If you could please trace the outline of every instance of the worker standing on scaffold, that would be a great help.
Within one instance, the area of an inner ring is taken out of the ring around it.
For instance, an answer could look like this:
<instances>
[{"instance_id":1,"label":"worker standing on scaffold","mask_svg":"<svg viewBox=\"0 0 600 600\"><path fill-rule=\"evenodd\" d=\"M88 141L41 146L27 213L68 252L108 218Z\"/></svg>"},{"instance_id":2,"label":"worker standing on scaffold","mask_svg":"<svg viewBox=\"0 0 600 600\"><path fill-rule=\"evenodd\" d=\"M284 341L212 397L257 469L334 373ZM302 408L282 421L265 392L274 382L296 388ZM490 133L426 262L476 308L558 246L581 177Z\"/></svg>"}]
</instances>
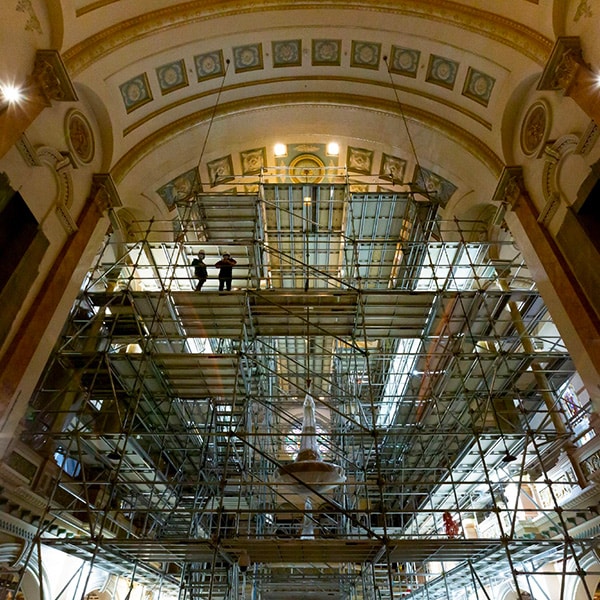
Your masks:
<instances>
[{"instance_id":1,"label":"worker standing on scaffold","mask_svg":"<svg viewBox=\"0 0 600 600\"><path fill-rule=\"evenodd\" d=\"M219 268L219 273L218 277L219 281L219 291L228 290L226 291L231 291L233 275L233 268L237 263L237 261L233 259L229 253L223 253L221 260L215 263L215 267Z\"/></svg>"},{"instance_id":2,"label":"worker standing on scaffold","mask_svg":"<svg viewBox=\"0 0 600 600\"><path fill-rule=\"evenodd\" d=\"M197 257L191 263L194 268L194 273L198 281L195 290L197 291L201 291L202 287L208 278L207 267L204 262L205 254L204 250L200 250Z\"/></svg>"}]
</instances>

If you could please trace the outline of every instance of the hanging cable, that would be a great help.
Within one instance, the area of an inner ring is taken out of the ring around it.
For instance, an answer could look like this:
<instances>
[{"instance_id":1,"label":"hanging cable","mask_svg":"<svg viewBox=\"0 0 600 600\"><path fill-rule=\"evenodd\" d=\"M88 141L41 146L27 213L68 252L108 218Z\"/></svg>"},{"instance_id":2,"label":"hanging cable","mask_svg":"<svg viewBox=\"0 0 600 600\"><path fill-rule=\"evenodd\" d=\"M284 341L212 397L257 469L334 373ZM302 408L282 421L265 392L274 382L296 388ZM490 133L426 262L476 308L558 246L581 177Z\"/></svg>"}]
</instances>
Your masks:
<instances>
[{"instance_id":1,"label":"hanging cable","mask_svg":"<svg viewBox=\"0 0 600 600\"><path fill-rule=\"evenodd\" d=\"M208 140L212 127L213 123L220 100L226 78L230 63L230 59L226 59L226 65L222 80L218 91L216 100L214 105L212 111L209 121L208 126L197 164L197 171L198 183L200 183L200 168L201 164L207 144Z\"/></svg>"},{"instance_id":2,"label":"hanging cable","mask_svg":"<svg viewBox=\"0 0 600 600\"><path fill-rule=\"evenodd\" d=\"M407 137L417 168L418 175L422 177L422 171L416 150L415 144L410 131L402 102L400 100L399 94L393 79L390 66L388 62L388 57L384 55L383 59L387 67L387 71L391 86L394 93L399 112L406 132ZM426 190L419 190L424 192L428 195Z\"/></svg>"}]
</instances>

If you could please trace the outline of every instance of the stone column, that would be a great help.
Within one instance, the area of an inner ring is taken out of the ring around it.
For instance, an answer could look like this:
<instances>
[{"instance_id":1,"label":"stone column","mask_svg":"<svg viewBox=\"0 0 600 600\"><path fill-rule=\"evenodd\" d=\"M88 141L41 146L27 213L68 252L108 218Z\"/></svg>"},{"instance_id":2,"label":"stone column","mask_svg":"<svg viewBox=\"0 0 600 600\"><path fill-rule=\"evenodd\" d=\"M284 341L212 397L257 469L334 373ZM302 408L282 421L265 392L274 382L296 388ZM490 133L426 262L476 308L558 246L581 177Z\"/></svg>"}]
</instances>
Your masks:
<instances>
[{"instance_id":1,"label":"stone column","mask_svg":"<svg viewBox=\"0 0 600 600\"><path fill-rule=\"evenodd\" d=\"M28 80L23 100L17 104L0 107L0 159L4 156L45 108L51 105L51 101L78 101L77 95L59 53L54 50L37 50L33 72Z\"/></svg>"},{"instance_id":2,"label":"stone column","mask_svg":"<svg viewBox=\"0 0 600 600\"><path fill-rule=\"evenodd\" d=\"M29 400L29 396L44 364L37 366L35 373L30 372L30 364L46 331L54 318L63 319L66 315L56 315L57 310L86 250L91 239L94 239L98 224L110 208L121 205L116 188L109 174L105 174L94 175L90 195L77 220L77 229L67 240L48 273L42 286L26 316L21 327L0 362L0 456L6 445L6 438L11 438L15 425L22 415ZM45 349L44 361L50 353L52 347ZM108 220L103 226L108 229ZM45 343L54 343L53 339Z\"/></svg>"},{"instance_id":3,"label":"stone column","mask_svg":"<svg viewBox=\"0 0 600 600\"><path fill-rule=\"evenodd\" d=\"M556 242L540 220L540 214L526 190L521 167L505 167L494 196L494 200L506 205L510 209L506 214L507 223L520 247L528 266L557 327L591 396L595 410L600 410L600 318L589 301L577 275L565 258Z\"/></svg>"},{"instance_id":4,"label":"stone column","mask_svg":"<svg viewBox=\"0 0 600 600\"><path fill-rule=\"evenodd\" d=\"M575 101L578 105L596 124L600 125L600 91L598 75L594 73L584 61L581 49L579 37L559 37L548 60L537 87L538 90L561 90Z\"/></svg>"}]
</instances>

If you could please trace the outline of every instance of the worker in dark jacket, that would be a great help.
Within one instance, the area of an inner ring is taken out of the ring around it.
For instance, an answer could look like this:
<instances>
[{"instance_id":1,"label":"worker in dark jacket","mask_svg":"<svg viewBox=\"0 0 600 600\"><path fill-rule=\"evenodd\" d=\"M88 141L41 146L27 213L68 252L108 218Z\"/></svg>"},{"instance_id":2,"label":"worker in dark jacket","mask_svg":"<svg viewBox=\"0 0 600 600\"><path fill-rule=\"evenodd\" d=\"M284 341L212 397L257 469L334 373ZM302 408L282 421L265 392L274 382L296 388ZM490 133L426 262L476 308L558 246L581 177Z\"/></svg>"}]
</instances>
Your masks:
<instances>
[{"instance_id":1,"label":"worker in dark jacket","mask_svg":"<svg viewBox=\"0 0 600 600\"><path fill-rule=\"evenodd\" d=\"M229 292L231 290L233 274L233 267L238 263L231 256L229 253L224 253L219 261L215 263L215 267L219 268L219 273L218 277L219 281L219 290L222 291L225 289Z\"/></svg>"},{"instance_id":2,"label":"worker in dark jacket","mask_svg":"<svg viewBox=\"0 0 600 600\"><path fill-rule=\"evenodd\" d=\"M191 263L194 268L194 273L198 281L196 288L195 287L196 291L200 291L203 285L206 281L208 277L207 272L207 267L204 262L205 254L204 250L200 250L197 257Z\"/></svg>"}]
</instances>

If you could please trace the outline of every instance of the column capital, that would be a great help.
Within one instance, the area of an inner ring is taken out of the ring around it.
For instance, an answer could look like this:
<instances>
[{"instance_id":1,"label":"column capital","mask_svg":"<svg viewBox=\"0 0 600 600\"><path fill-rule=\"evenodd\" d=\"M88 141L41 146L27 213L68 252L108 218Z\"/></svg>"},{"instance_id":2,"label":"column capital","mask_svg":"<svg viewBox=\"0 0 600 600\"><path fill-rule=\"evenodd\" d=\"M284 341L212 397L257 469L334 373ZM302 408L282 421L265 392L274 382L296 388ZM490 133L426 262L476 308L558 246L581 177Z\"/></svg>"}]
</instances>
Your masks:
<instances>
[{"instance_id":1,"label":"column capital","mask_svg":"<svg viewBox=\"0 0 600 600\"><path fill-rule=\"evenodd\" d=\"M508 205L514 209L517 205L522 197L527 194L524 179L522 167L518 166L505 166L501 174L495 191L492 200L502 205Z\"/></svg>"},{"instance_id":2,"label":"column capital","mask_svg":"<svg viewBox=\"0 0 600 600\"><path fill-rule=\"evenodd\" d=\"M576 36L563 36L558 38L547 62L537 87L538 90L563 90L567 91L573 82L580 67L584 65L583 57L581 47L580 38Z\"/></svg>"},{"instance_id":3,"label":"column capital","mask_svg":"<svg viewBox=\"0 0 600 600\"><path fill-rule=\"evenodd\" d=\"M92 184L90 192L90 198L102 214L105 214L109 209L122 206L122 203L117 189L111 175L107 173L98 173L93 175L92 180Z\"/></svg>"},{"instance_id":4,"label":"column capital","mask_svg":"<svg viewBox=\"0 0 600 600\"><path fill-rule=\"evenodd\" d=\"M60 101L77 101L78 97L66 68L58 51L50 49L39 49L36 54L32 76L40 91L49 103L51 100Z\"/></svg>"},{"instance_id":5,"label":"column capital","mask_svg":"<svg viewBox=\"0 0 600 600\"><path fill-rule=\"evenodd\" d=\"M565 95L573 99L576 103L596 124L600 124L600 95L598 91L598 75L583 59L579 37L559 37L551 54L537 86L537 90L563 90Z\"/></svg>"}]
</instances>

